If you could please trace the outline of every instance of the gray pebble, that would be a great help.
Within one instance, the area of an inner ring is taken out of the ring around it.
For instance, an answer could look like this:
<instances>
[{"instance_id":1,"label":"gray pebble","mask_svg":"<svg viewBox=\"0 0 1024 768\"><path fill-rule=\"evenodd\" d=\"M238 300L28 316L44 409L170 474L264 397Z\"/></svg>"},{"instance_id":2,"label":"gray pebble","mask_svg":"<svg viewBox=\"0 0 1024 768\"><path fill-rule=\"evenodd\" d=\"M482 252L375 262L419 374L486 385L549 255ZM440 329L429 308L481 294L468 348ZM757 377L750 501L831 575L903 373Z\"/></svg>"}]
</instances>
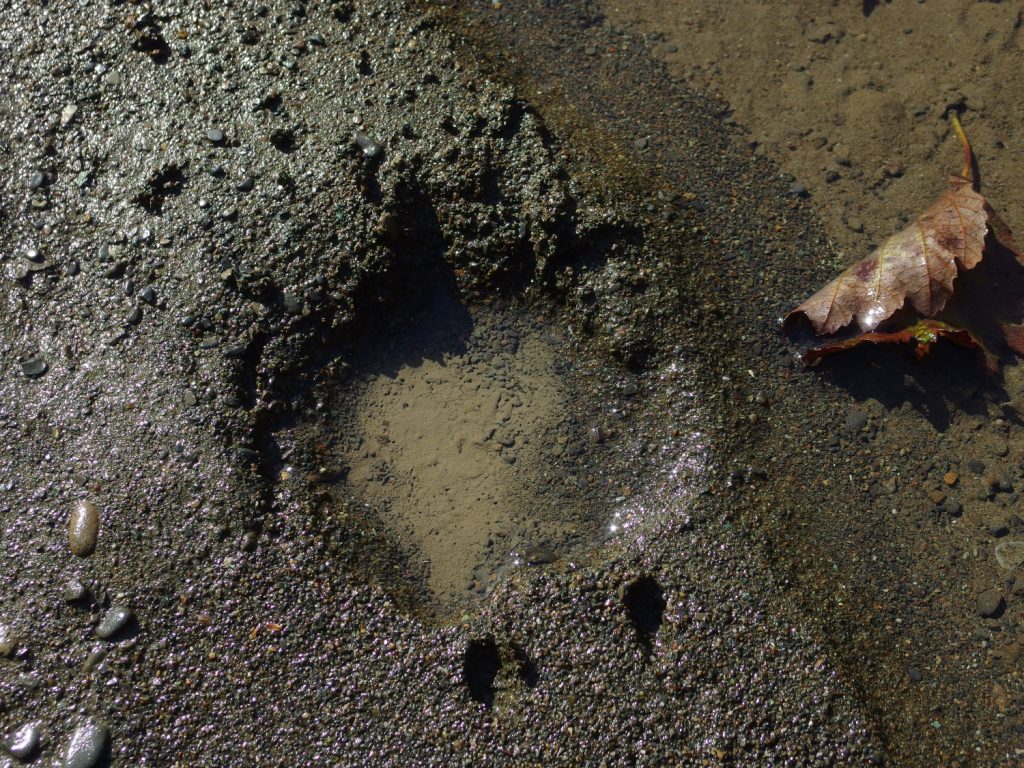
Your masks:
<instances>
[{"instance_id":1,"label":"gray pebble","mask_svg":"<svg viewBox=\"0 0 1024 768\"><path fill-rule=\"evenodd\" d=\"M151 305L155 303L156 299L156 292L152 286L148 286L139 291L139 298L144 302Z\"/></svg>"},{"instance_id":2,"label":"gray pebble","mask_svg":"<svg viewBox=\"0 0 1024 768\"><path fill-rule=\"evenodd\" d=\"M133 613L129 608L119 605L114 605L109 608L100 620L95 629L96 635L102 639L108 639L126 627L133 617Z\"/></svg>"},{"instance_id":3,"label":"gray pebble","mask_svg":"<svg viewBox=\"0 0 1024 768\"><path fill-rule=\"evenodd\" d=\"M4 740L4 747L12 756L20 760L26 760L33 754L38 746L40 736L38 726L33 723L26 723L9 734Z\"/></svg>"},{"instance_id":4,"label":"gray pebble","mask_svg":"<svg viewBox=\"0 0 1024 768\"><path fill-rule=\"evenodd\" d=\"M32 378L36 378L40 377L46 373L48 369L48 365L43 358L37 356L29 359L21 363L22 372L27 377Z\"/></svg>"},{"instance_id":5,"label":"gray pebble","mask_svg":"<svg viewBox=\"0 0 1024 768\"><path fill-rule=\"evenodd\" d=\"M41 171L37 170L29 176L28 185L29 189L34 190L39 189L45 182L45 176Z\"/></svg>"},{"instance_id":6,"label":"gray pebble","mask_svg":"<svg viewBox=\"0 0 1024 768\"><path fill-rule=\"evenodd\" d=\"M255 181L254 177L250 176L246 176L237 183L236 190L245 192L252 190L254 187Z\"/></svg>"},{"instance_id":7,"label":"gray pebble","mask_svg":"<svg viewBox=\"0 0 1024 768\"><path fill-rule=\"evenodd\" d=\"M1000 567L1009 570L1013 570L1024 566L1024 541L1016 540L1012 540L999 543L995 546L994 551L995 557Z\"/></svg>"},{"instance_id":8,"label":"gray pebble","mask_svg":"<svg viewBox=\"0 0 1024 768\"><path fill-rule=\"evenodd\" d=\"M75 504L71 513L68 530L69 544L72 553L79 557L88 557L94 552L97 541L100 522L99 508L90 501L84 500Z\"/></svg>"},{"instance_id":9,"label":"gray pebble","mask_svg":"<svg viewBox=\"0 0 1024 768\"><path fill-rule=\"evenodd\" d=\"M142 308L138 306L134 307L126 318L125 322L129 325L136 325L142 320L143 314Z\"/></svg>"},{"instance_id":10,"label":"gray pebble","mask_svg":"<svg viewBox=\"0 0 1024 768\"><path fill-rule=\"evenodd\" d=\"M218 145L224 142L226 137L224 131L217 129L210 129L207 133L207 137L210 142Z\"/></svg>"},{"instance_id":11,"label":"gray pebble","mask_svg":"<svg viewBox=\"0 0 1024 768\"><path fill-rule=\"evenodd\" d=\"M102 274L103 277L109 279L116 279L121 277L125 273L127 266L127 262L122 260L116 262L105 270Z\"/></svg>"},{"instance_id":12,"label":"gray pebble","mask_svg":"<svg viewBox=\"0 0 1024 768\"><path fill-rule=\"evenodd\" d=\"M984 618L992 618L998 615L1001 611L1004 605L1004 601L1003 597L997 589L988 589L978 595L977 603L977 607L979 615Z\"/></svg>"},{"instance_id":13,"label":"gray pebble","mask_svg":"<svg viewBox=\"0 0 1024 768\"><path fill-rule=\"evenodd\" d=\"M805 185L795 182L789 187L790 194L797 197L804 198L809 197L809 192Z\"/></svg>"},{"instance_id":14,"label":"gray pebble","mask_svg":"<svg viewBox=\"0 0 1024 768\"><path fill-rule=\"evenodd\" d=\"M196 394L191 390L185 390L182 396L182 403L187 407L192 407L196 405L198 401Z\"/></svg>"},{"instance_id":15,"label":"gray pebble","mask_svg":"<svg viewBox=\"0 0 1024 768\"><path fill-rule=\"evenodd\" d=\"M848 415L845 421L845 427L847 431L856 433L860 431L866 426L868 419L867 415L865 413L857 411Z\"/></svg>"},{"instance_id":16,"label":"gray pebble","mask_svg":"<svg viewBox=\"0 0 1024 768\"><path fill-rule=\"evenodd\" d=\"M62 590L62 597L65 602L72 603L81 600L86 596L88 592L85 586L78 579L72 578L66 582Z\"/></svg>"},{"instance_id":17,"label":"gray pebble","mask_svg":"<svg viewBox=\"0 0 1024 768\"><path fill-rule=\"evenodd\" d=\"M87 720L78 726L74 732L69 743L63 764L65 768L91 768L97 764L104 752L110 737L109 729L104 725L93 720Z\"/></svg>"},{"instance_id":18,"label":"gray pebble","mask_svg":"<svg viewBox=\"0 0 1024 768\"><path fill-rule=\"evenodd\" d=\"M910 667L908 670L908 675L912 682L920 682L923 676L921 670L916 667Z\"/></svg>"},{"instance_id":19,"label":"gray pebble","mask_svg":"<svg viewBox=\"0 0 1024 768\"><path fill-rule=\"evenodd\" d=\"M525 562L529 565L538 565L549 564L555 561L557 557L553 551L545 547L537 546L531 546L525 550L524 556Z\"/></svg>"},{"instance_id":20,"label":"gray pebble","mask_svg":"<svg viewBox=\"0 0 1024 768\"><path fill-rule=\"evenodd\" d=\"M363 152L366 157L373 158L380 154L382 148L380 144L375 140L362 131L356 131L353 135L354 140Z\"/></svg>"}]
</instances>

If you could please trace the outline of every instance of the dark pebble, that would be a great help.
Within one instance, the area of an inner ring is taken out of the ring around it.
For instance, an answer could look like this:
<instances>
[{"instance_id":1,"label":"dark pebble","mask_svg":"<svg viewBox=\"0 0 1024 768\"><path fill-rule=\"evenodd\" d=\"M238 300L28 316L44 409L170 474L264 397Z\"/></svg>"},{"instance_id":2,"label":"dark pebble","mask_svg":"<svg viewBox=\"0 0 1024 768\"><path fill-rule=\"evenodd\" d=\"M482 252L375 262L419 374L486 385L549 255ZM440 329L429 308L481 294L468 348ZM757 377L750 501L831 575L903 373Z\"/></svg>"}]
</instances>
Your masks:
<instances>
[{"instance_id":1,"label":"dark pebble","mask_svg":"<svg viewBox=\"0 0 1024 768\"><path fill-rule=\"evenodd\" d=\"M109 729L104 725L93 720L87 720L78 726L71 737L63 763L64 768L91 768L97 764L103 755L110 737Z\"/></svg>"},{"instance_id":2,"label":"dark pebble","mask_svg":"<svg viewBox=\"0 0 1024 768\"><path fill-rule=\"evenodd\" d=\"M217 129L210 129L207 133L207 137L210 142L217 145L224 143L226 137L224 131Z\"/></svg>"},{"instance_id":3,"label":"dark pebble","mask_svg":"<svg viewBox=\"0 0 1024 768\"><path fill-rule=\"evenodd\" d=\"M132 611L128 607L117 605L110 607L100 620L95 629L96 635L102 639L108 639L126 627L133 617Z\"/></svg>"},{"instance_id":4,"label":"dark pebble","mask_svg":"<svg viewBox=\"0 0 1024 768\"><path fill-rule=\"evenodd\" d=\"M981 460L975 458L968 461L967 465L969 470L979 476L985 472L986 466Z\"/></svg>"},{"instance_id":5,"label":"dark pebble","mask_svg":"<svg viewBox=\"0 0 1024 768\"><path fill-rule=\"evenodd\" d=\"M90 501L80 501L73 507L69 521L68 533L70 550L75 555L79 557L88 557L94 552L97 541L100 522L100 516L98 507Z\"/></svg>"},{"instance_id":6,"label":"dark pebble","mask_svg":"<svg viewBox=\"0 0 1024 768\"><path fill-rule=\"evenodd\" d=\"M857 411L848 415L845 421L845 427L847 431L856 433L860 431L866 426L868 419L867 415L865 413Z\"/></svg>"},{"instance_id":7,"label":"dark pebble","mask_svg":"<svg viewBox=\"0 0 1024 768\"><path fill-rule=\"evenodd\" d=\"M156 294L155 290L152 286L148 286L139 291L139 297L143 302L152 305L156 302Z\"/></svg>"},{"instance_id":8,"label":"dark pebble","mask_svg":"<svg viewBox=\"0 0 1024 768\"><path fill-rule=\"evenodd\" d=\"M9 734L4 740L4 747L12 756L20 760L26 760L33 754L38 746L40 737L39 730L36 724L28 723L21 726Z\"/></svg>"},{"instance_id":9,"label":"dark pebble","mask_svg":"<svg viewBox=\"0 0 1024 768\"><path fill-rule=\"evenodd\" d=\"M252 190L254 187L255 181L254 177L250 176L246 176L241 180L237 183L236 188L237 190L245 192Z\"/></svg>"},{"instance_id":10,"label":"dark pebble","mask_svg":"<svg viewBox=\"0 0 1024 768\"><path fill-rule=\"evenodd\" d=\"M258 462L260 458L259 452L249 448L242 447L237 450L239 459L244 463L252 464Z\"/></svg>"},{"instance_id":11,"label":"dark pebble","mask_svg":"<svg viewBox=\"0 0 1024 768\"><path fill-rule=\"evenodd\" d=\"M25 376L31 378L37 378L45 374L48 369L48 365L45 360L37 356L22 362L21 365L22 371Z\"/></svg>"},{"instance_id":12,"label":"dark pebble","mask_svg":"<svg viewBox=\"0 0 1024 768\"><path fill-rule=\"evenodd\" d=\"M243 536L239 545L241 550L245 552L252 552L257 548L258 540L258 534L254 531L248 531Z\"/></svg>"},{"instance_id":13,"label":"dark pebble","mask_svg":"<svg viewBox=\"0 0 1024 768\"><path fill-rule=\"evenodd\" d=\"M1000 538L1009 534L1010 530L1008 525L1004 523L1000 523L992 526L988 529L988 533L995 538Z\"/></svg>"},{"instance_id":14,"label":"dark pebble","mask_svg":"<svg viewBox=\"0 0 1024 768\"><path fill-rule=\"evenodd\" d=\"M246 346L239 344L237 345L231 345L225 348L223 352L224 357L229 358L242 358L246 353Z\"/></svg>"},{"instance_id":15,"label":"dark pebble","mask_svg":"<svg viewBox=\"0 0 1024 768\"><path fill-rule=\"evenodd\" d=\"M922 673L920 669L916 667L910 667L908 670L908 675L912 682L920 682L922 678Z\"/></svg>"},{"instance_id":16,"label":"dark pebble","mask_svg":"<svg viewBox=\"0 0 1024 768\"><path fill-rule=\"evenodd\" d=\"M790 184L789 192L795 197L805 198L809 196L809 191L803 184L797 183Z\"/></svg>"},{"instance_id":17,"label":"dark pebble","mask_svg":"<svg viewBox=\"0 0 1024 768\"><path fill-rule=\"evenodd\" d=\"M143 314L142 308L138 306L134 307L126 318L126 323L130 325L136 325L142 320Z\"/></svg>"},{"instance_id":18,"label":"dark pebble","mask_svg":"<svg viewBox=\"0 0 1024 768\"><path fill-rule=\"evenodd\" d=\"M947 500L944 505L944 509L947 515L952 518L956 518L961 516L963 512L962 504L953 500Z\"/></svg>"},{"instance_id":19,"label":"dark pebble","mask_svg":"<svg viewBox=\"0 0 1024 768\"><path fill-rule=\"evenodd\" d=\"M1003 597L997 589L990 589L978 594L977 607L979 615L984 618L993 618L998 616L1004 607L1004 602Z\"/></svg>"},{"instance_id":20,"label":"dark pebble","mask_svg":"<svg viewBox=\"0 0 1024 768\"><path fill-rule=\"evenodd\" d=\"M634 382L626 382L622 387L621 391L623 396L627 397L631 397L636 395L639 391L638 385Z\"/></svg>"},{"instance_id":21,"label":"dark pebble","mask_svg":"<svg viewBox=\"0 0 1024 768\"><path fill-rule=\"evenodd\" d=\"M128 263L122 260L116 262L105 270L102 274L103 277L109 279L117 279L124 275Z\"/></svg>"}]
</instances>

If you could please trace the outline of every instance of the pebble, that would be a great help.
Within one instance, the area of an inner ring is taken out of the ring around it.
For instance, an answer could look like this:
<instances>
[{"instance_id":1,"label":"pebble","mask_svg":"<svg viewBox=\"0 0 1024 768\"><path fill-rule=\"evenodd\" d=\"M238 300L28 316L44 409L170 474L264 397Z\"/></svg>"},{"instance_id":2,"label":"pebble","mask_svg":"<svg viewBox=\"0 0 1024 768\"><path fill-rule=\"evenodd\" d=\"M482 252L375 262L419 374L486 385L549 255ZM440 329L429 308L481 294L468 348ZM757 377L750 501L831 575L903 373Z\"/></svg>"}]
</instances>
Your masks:
<instances>
[{"instance_id":1,"label":"pebble","mask_svg":"<svg viewBox=\"0 0 1024 768\"><path fill-rule=\"evenodd\" d=\"M100 522L100 516L98 507L90 501L84 500L77 503L73 508L69 519L68 534L69 545L72 553L79 557L88 557L94 552L97 541Z\"/></svg>"},{"instance_id":2,"label":"pebble","mask_svg":"<svg viewBox=\"0 0 1024 768\"><path fill-rule=\"evenodd\" d=\"M21 366L23 374L29 378L36 378L40 377L46 373L48 369L48 365L43 358L36 356L22 362Z\"/></svg>"},{"instance_id":3,"label":"pebble","mask_svg":"<svg viewBox=\"0 0 1024 768\"><path fill-rule=\"evenodd\" d=\"M196 394L191 390L185 390L182 396L182 403L187 407L192 407L196 405L198 401Z\"/></svg>"},{"instance_id":4,"label":"pebble","mask_svg":"<svg viewBox=\"0 0 1024 768\"><path fill-rule=\"evenodd\" d=\"M116 262L106 269L102 274L103 277L107 279L117 279L124 275L127 267L127 262L122 260Z\"/></svg>"},{"instance_id":5,"label":"pebble","mask_svg":"<svg viewBox=\"0 0 1024 768\"><path fill-rule=\"evenodd\" d=\"M125 322L129 325L136 325L142 320L143 314L142 308L138 306L134 307L126 318Z\"/></svg>"},{"instance_id":6,"label":"pebble","mask_svg":"<svg viewBox=\"0 0 1024 768\"><path fill-rule=\"evenodd\" d=\"M217 129L210 129L207 133L207 139L212 143L218 145L224 143L226 136L223 130Z\"/></svg>"},{"instance_id":7,"label":"pebble","mask_svg":"<svg viewBox=\"0 0 1024 768\"><path fill-rule=\"evenodd\" d=\"M354 140L363 152L366 157L373 158L380 154L382 147L378 142L362 131L356 131L353 135Z\"/></svg>"},{"instance_id":8,"label":"pebble","mask_svg":"<svg viewBox=\"0 0 1024 768\"><path fill-rule=\"evenodd\" d=\"M8 625L0 622L0 658L6 658L12 656L17 646L17 641L14 633Z\"/></svg>"},{"instance_id":9,"label":"pebble","mask_svg":"<svg viewBox=\"0 0 1024 768\"><path fill-rule=\"evenodd\" d=\"M921 670L916 667L909 667L908 670L908 675L912 682L920 682L923 676Z\"/></svg>"},{"instance_id":10,"label":"pebble","mask_svg":"<svg viewBox=\"0 0 1024 768\"><path fill-rule=\"evenodd\" d=\"M958 473L954 471L949 471L944 474L943 479L947 486L951 486L955 485L958 481L959 477Z\"/></svg>"},{"instance_id":11,"label":"pebble","mask_svg":"<svg viewBox=\"0 0 1024 768\"><path fill-rule=\"evenodd\" d=\"M977 606L978 614L984 618L991 618L995 617L1000 613L1004 606L1004 601L1003 597L999 591L995 589L988 589L979 594L977 600Z\"/></svg>"},{"instance_id":12,"label":"pebble","mask_svg":"<svg viewBox=\"0 0 1024 768\"><path fill-rule=\"evenodd\" d=\"M126 627L133 618L133 612L127 607L120 605L115 605L110 607L102 617L96 627L95 632L98 637L102 639L109 639Z\"/></svg>"},{"instance_id":13,"label":"pebble","mask_svg":"<svg viewBox=\"0 0 1024 768\"><path fill-rule=\"evenodd\" d=\"M809 192L806 186L800 183L795 182L790 185L789 192L794 196L802 198L805 198L809 196Z\"/></svg>"},{"instance_id":14,"label":"pebble","mask_svg":"<svg viewBox=\"0 0 1024 768\"><path fill-rule=\"evenodd\" d=\"M110 737L110 733L107 726L90 719L79 725L73 733L69 743L63 764L64 768L91 768L96 765L102 757Z\"/></svg>"},{"instance_id":15,"label":"pebble","mask_svg":"<svg viewBox=\"0 0 1024 768\"><path fill-rule=\"evenodd\" d=\"M42 171L36 170L30 176L28 182L28 186L30 190L34 190L38 189L44 185L46 179Z\"/></svg>"},{"instance_id":16,"label":"pebble","mask_svg":"<svg viewBox=\"0 0 1024 768\"><path fill-rule=\"evenodd\" d=\"M988 533L995 538L1001 538L1009 534L1009 526L1005 523L998 523L989 527Z\"/></svg>"},{"instance_id":17,"label":"pebble","mask_svg":"<svg viewBox=\"0 0 1024 768\"><path fill-rule=\"evenodd\" d=\"M61 112L60 121L62 126L65 126L73 120L77 113L78 109L77 105L72 103L65 106Z\"/></svg>"},{"instance_id":18,"label":"pebble","mask_svg":"<svg viewBox=\"0 0 1024 768\"><path fill-rule=\"evenodd\" d=\"M12 756L20 760L26 760L34 753L39 744L40 736L38 725L32 723L28 723L21 726L9 734L4 740L4 747Z\"/></svg>"},{"instance_id":19,"label":"pebble","mask_svg":"<svg viewBox=\"0 0 1024 768\"><path fill-rule=\"evenodd\" d=\"M246 176L238 182L235 188L239 191L247 192L254 188L255 180L253 176Z\"/></svg>"},{"instance_id":20,"label":"pebble","mask_svg":"<svg viewBox=\"0 0 1024 768\"><path fill-rule=\"evenodd\" d=\"M76 602L84 598L88 592L86 588L79 579L73 578L67 581L62 589L62 597L65 602L72 603Z\"/></svg>"},{"instance_id":21,"label":"pebble","mask_svg":"<svg viewBox=\"0 0 1024 768\"><path fill-rule=\"evenodd\" d=\"M151 286L147 286L139 292L139 298L144 302L151 305L155 304L156 298L156 294L155 289Z\"/></svg>"},{"instance_id":22,"label":"pebble","mask_svg":"<svg viewBox=\"0 0 1024 768\"><path fill-rule=\"evenodd\" d=\"M1016 540L1011 540L1002 542L996 545L994 549L995 558L1001 568L1011 570L1024 566L1024 541Z\"/></svg>"},{"instance_id":23,"label":"pebble","mask_svg":"<svg viewBox=\"0 0 1024 768\"><path fill-rule=\"evenodd\" d=\"M856 433L860 431L866 426L868 419L867 415L865 413L857 411L848 415L845 421L845 427L847 431Z\"/></svg>"},{"instance_id":24,"label":"pebble","mask_svg":"<svg viewBox=\"0 0 1024 768\"><path fill-rule=\"evenodd\" d=\"M549 564L555 561L557 557L553 551L545 547L537 546L531 546L525 550L524 555L525 562L529 565L538 565Z\"/></svg>"}]
</instances>

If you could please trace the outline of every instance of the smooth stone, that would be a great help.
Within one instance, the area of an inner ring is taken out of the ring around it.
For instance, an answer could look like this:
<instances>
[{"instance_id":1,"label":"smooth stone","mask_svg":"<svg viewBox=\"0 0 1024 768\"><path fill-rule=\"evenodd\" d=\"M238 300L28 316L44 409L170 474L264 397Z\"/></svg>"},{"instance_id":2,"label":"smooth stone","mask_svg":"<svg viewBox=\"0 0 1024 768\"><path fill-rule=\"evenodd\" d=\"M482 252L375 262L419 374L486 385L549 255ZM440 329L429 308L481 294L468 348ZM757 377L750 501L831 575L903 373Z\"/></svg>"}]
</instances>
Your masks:
<instances>
[{"instance_id":1,"label":"smooth stone","mask_svg":"<svg viewBox=\"0 0 1024 768\"><path fill-rule=\"evenodd\" d=\"M48 369L48 365L45 360L40 357L34 357L21 363L22 371L25 376L31 378L36 378L40 377L46 373Z\"/></svg>"},{"instance_id":2,"label":"smooth stone","mask_svg":"<svg viewBox=\"0 0 1024 768\"><path fill-rule=\"evenodd\" d=\"M217 129L210 129L207 133L207 137L210 142L216 144L220 144L226 139L224 131Z\"/></svg>"},{"instance_id":3,"label":"smooth stone","mask_svg":"<svg viewBox=\"0 0 1024 768\"><path fill-rule=\"evenodd\" d=\"M65 602L72 603L83 599L88 593L87 589L78 579L72 578L66 582L62 590L62 597Z\"/></svg>"},{"instance_id":4,"label":"smooth stone","mask_svg":"<svg viewBox=\"0 0 1024 768\"><path fill-rule=\"evenodd\" d=\"M94 552L97 541L100 522L99 508L90 501L84 500L77 503L73 509L70 517L68 533L71 552L78 557L88 557Z\"/></svg>"},{"instance_id":5,"label":"smooth stone","mask_svg":"<svg viewBox=\"0 0 1024 768\"><path fill-rule=\"evenodd\" d=\"M96 765L102 756L110 736L109 728L93 720L87 720L78 726L71 737L64 760L64 768L91 768Z\"/></svg>"},{"instance_id":6,"label":"smooth stone","mask_svg":"<svg viewBox=\"0 0 1024 768\"><path fill-rule=\"evenodd\" d=\"M17 646L17 641L13 632L9 626L0 621L0 658L4 658L12 656Z\"/></svg>"},{"instance_id":7,"label":"smooth stone","mask_svg":"<svg viewBox=\"0 0 1024 768\"><path fill-rule=\"evenodd\" d=\"M36 724L28 723L21 726L9 734L4 741L4 747L12 756L20 760L25 760L33 754L38 746L40 737L39 730Z\"/></svg>"},{"instance_id":8,"label":"smooth stone","mask_svg":"<svg viewBox=\"0 0 1024 768\"><path fill-rule=\"evenodd\" d=\"M992 618L998 615L1004 606L1004 601L1003 597L999 591L995 589L988 589L978 595L977 604L978 614L984 618Z\"/></svg>"},{"instance_id":9,"label":"smooth stone","mask_svg":"<svg viewBox=\"0 0 1024 768\"><path fill-rule=\"evenodd\" d=\"M119 605L115 605L110 607L100 620L95 629L96 635L102 639L109 639L125 627L133 617L133 613L129 608Z\"/></svg>"},{"instance_id":10,"label":"smooth stone","mask_svg":"<svg viewBox=\"0 0 1024 768\"><path fill-rule=\"evenodd\" d=\"M528 565L541 565L553 563L557 558L556 554L551 550L545 547L537 546L531 546L525 550L524 556L525 560Z\"/></svg>"},{"instance_id":11,"label":"smooth stone","mask_svg":"<svg viewBox=\"0 0 1024 768\"><path fill-rule=\"evenodd\" d=\"M1024 566L1024 541L1016 540L1012 540L999 543L995 546L994 551L995 557L1000 567L1009 570L1013 570Z\"/></svg>"}]
</instances>

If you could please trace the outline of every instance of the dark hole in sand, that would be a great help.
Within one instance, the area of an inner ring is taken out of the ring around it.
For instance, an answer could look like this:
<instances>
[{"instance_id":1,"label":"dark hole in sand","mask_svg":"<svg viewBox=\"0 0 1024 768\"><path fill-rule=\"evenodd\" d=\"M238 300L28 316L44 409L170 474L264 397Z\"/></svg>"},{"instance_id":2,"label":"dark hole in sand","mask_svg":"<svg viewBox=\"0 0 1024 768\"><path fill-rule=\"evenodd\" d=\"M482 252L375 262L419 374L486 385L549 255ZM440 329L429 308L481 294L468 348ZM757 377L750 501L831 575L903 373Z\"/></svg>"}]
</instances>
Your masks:
<instances>
[{"instance_id":1,"label":"dark hole in sand","mask_svg":"<svg viewBox=\"0 0 1024 768\"><path fill-rule=\"evenodd\" d=\"M540 677L538 668L534 660L530 658L525 649L519 645L513 645L513 655L518 666L518 674L520 678L528 688L535 688L539 682Z\"/></svg>"},{"instance_id":2,"label":"dark hole in sand","mask_svg":"<svg viewBox=\"0 0 1024 768\"><path fill-rule=\"evenodd\" d=\"M649 643L651 639L661 626L666 605L663 588L653 577L642 577L632 582L626 587L623 598L626 608L641 641Z\"/></svg>"},{"instance_id":3,"label":"dark hole in sand","mask_svg":"<svg viewBox=\"0 0 1024 768\"><path fill-rule=\"evenodd\" d=\"M471 698L487 707L493 706L494 697L494 683L501 666L499 650L493 638L489 637L479 640L470 641L464 654L463 669L463 679L468 688Z\"/></svg>"}]
</instances>

